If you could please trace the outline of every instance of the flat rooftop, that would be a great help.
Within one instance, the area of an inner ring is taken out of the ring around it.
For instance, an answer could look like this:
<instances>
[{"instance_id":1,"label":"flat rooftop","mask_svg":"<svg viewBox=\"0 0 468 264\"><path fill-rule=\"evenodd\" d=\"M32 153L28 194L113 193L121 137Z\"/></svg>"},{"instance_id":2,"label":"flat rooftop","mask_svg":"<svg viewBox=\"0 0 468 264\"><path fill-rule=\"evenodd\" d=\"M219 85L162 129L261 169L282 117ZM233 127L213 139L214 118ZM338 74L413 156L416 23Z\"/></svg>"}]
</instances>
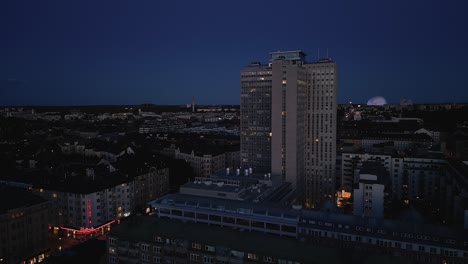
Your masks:
<instances>
[{"instance_id":1,"label":"flat rooftop","mask_svg":"<svg viewBox=\"0 0 468 264\"><path fill-rule=\"evenodd\" d=\"M16 208L29 207L43 203L48 201L34 194L29 190L17 187L13 187L4 185L0 185L0 202L0 214L4 214L8 211Z\"/></svg>"},{"instance_id":2,"label":"flat rooftop","mask_svg":"<svg viewBox=\"0 0 468 264\"><path fill-rule=\"evenodd\" d=\"M152 207L158 207L167 206L176 208L210 212L222 212L231 214L232 213L236 214L240 212L245 215L258 218L273 217L280 218L282 222L289 223L297 223L300 215L301 211L292 209L290 206L283 205L276 203L265 202L255 203L247 201L243 201L206 197L175 193L176 194L168 194L149 203Z\"/></svg>"},{"instance_id":3,"label":"flat rooftop","mask_svg":"<svg viewBox=\"0 0 468 264\"><path fill-rule=\"evenodd\" d=\"M304 219L345 225L367 227L375 229L381 229L389 231L428 235L453 239L454 238L461 241L466 241L468 231L450 228L449 227L414 221L414 219L397 219L393 220L387 219L383 219L363 218L358 216L335 213L324 210L296 210L289 206L266 202L255 203L244 201L238 201L179 194L169 194L149 203L154 207L160 207L165 206L177 209L186 209L209 213L222 213L240 215L245 215L251 218L260 220L273 217L277 221L290 224L298 224L300 219Z\"/></svg>"},{"instance_id":4,"label":"flat rooftop","mask_svg":"<svg viewBox=\"0 0 468 264\"><path fill-rule=\"evenodd\" d=\"M223 170L215 174L208 178L196 177L194 181L191 181L181 186L180 193L186 194L190 194L194 191L201 191L218 192L224 194L230 194L230 196L225 199L236 199L232 196L236 196L238 200L249 201L254 201L258 202L269 198L270 194L274 193L282 184L281 177L277 175L272 175L269 180L265 174L255 173L245 175L245 170L242 171L242 174L237 175L235 170L230 170L228 175L227 171ZM197 192L197 195L203 196L204 195ZM205 194L209 196L213 195ZM223 196L218 197L222 198Z\"/></svg>"}]
</instances>

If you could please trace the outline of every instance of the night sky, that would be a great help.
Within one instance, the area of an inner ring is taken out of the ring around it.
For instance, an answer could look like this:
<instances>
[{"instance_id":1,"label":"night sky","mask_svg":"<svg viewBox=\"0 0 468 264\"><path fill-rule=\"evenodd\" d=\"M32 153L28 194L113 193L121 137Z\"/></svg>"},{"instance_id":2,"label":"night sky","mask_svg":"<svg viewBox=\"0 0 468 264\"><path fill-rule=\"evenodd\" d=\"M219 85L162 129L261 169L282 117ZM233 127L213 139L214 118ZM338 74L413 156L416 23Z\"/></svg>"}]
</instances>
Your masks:
<instances>
[{"instance_id":1,"label":"night sky","mask_svg":"<svg viewBox=\"0 0 468 264\"><path fill-rule=\"evenodd\" d=\"M330 57L338 63L339 76L338 85L339 102L366 102L368 98L378 95L386 97L388 102L399 102L400 98L408 98L416 102L468 102L468 1L399 0L291 1L164 1L152 0L132 1L5 0L0 2L0 105L71 105L94 104L189 104L193 95L199 104L238 104L240 97L239 71L252 61L268 62L268 53L272 51L302 49L307 53L309 61L316 60L318 47L323 57L328 47Z\"/></svg>"}]
</instances>

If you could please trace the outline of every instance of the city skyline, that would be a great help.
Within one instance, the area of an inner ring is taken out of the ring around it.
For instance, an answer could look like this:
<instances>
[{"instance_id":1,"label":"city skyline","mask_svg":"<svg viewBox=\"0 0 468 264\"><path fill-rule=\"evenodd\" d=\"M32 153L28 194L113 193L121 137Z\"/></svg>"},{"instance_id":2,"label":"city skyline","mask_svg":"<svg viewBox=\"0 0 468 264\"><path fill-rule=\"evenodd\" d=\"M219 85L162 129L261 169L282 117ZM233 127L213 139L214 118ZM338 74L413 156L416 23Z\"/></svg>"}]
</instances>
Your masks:
<instances>
[{"instance_id":1,"label":"city skyline","mask_svg":"<svg viewBox=\"0 0 468 264\"><path fill-rule=\"evenodd\" d=\"M204 263L208 264L249 263L303 264L320 263L386 263L445 264L468 263L468 94L466 90L468 49L466 5L460 0L441 2L435 0L395 1L220 1L111 1L9 0L0 3L0 132L0 231L0 263Z\"/></svg>"},{"instance_id":2,"label":"city skyline","mask_svg":"<svg viewBox=\"0 0 468 264\"><path fill-rule=\"evenodd\" d=\"M468 97L464 91L466 65L461 62L468 58L468 53L464 48L468 42L461 32L466 31L467 19L463 14L463 3L454 2L442 5L436 1L376 3L366 1L357 4L338 1L324 4L300 3L290 6L296 12L284 12L279 2L249 3L249 8L236 2L223 4L211 2L197 3L174 2L168 3L140 3L129 6L122 2L102 3L81 2L77 4L54 2L50 5L17 1L2 3L2 26L0 31L6 40L0 43L0 57L5 58L0 65L0 87L2 91L0 105L77 105L154 103L159 104L189 104L194 95L198 104L239 104L239 72L253 60L263 61L261 55L273 51L303 49L311 61L316 60L320 48L321 57L328 55L340 64L338 103L356 102L363 103L373 96L384 96L388 102L398 103L401 98L407 98L416 103L468 101Z\"/></svg>"}]
</instances>

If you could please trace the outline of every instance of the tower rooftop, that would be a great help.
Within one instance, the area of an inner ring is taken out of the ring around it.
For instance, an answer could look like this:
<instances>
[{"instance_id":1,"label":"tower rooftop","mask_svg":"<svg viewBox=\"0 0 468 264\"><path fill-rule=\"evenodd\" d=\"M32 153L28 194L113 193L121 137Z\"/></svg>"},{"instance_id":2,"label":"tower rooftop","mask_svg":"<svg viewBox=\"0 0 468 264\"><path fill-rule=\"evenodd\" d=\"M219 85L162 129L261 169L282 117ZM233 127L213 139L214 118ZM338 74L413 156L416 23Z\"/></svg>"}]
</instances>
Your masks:
<instances>
[{"instance_id":1,"label":"tower rooftop","mask_svg":"<svg viewBox=\"0 0 468 264\"><path fill-rule=\"evenodd\" d=\"M295 50L291 51L282 51L270 52L270 61L273 61L278 59L297 60L305 60L305 58L306 54L302 51L300 50Z\"/></svg>"}]
</instances>

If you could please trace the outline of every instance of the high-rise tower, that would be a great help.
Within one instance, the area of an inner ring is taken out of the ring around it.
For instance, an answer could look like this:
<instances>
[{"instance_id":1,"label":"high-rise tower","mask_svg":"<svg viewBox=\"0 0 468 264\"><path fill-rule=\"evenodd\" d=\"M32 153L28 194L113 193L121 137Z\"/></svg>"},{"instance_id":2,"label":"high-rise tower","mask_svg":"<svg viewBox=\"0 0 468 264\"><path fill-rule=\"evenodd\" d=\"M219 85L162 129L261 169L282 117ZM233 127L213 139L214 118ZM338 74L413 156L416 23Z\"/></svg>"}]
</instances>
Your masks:
<instances>
[{"instance_id":1,"label":"high-rise tower","mask_svg":"<svg viewBox=\"0 0 468 264\"><path fill-rule=\"evenodd\" d=\"M337 105L337 64L330 59L321 59L316 62L306 64L308 75L307 103L306 129L305 155L306 157L305 169L306 187L306 205L314 207L326 198L332 198L335 194L336 139Z\"/></svg>"},{"instance_id":2,"label":"high-rise tower","mask_svg":"<svg viewBox=\"0 0 468 264\"><path fill-rule=\"evenodd\" d=\"M271 99L272 71L270 66L259 63L252 63L241 71L241 113L240 117L241 137L241 167L251 167L257 172L267 173L271 172Z\"/></svg>"},{"instance_id":3,"label":"high-rise tower","mask_svg":"<svg viewBox=\"0 0 468 264\"><path fill-rule=\"evenodd\" d=\"M251 166L261 172L270 172L282 175L285 181L290 182L298 195L304 194L306 206L316 207L326 198L332 198L335 194L336 130L337 106L336 101L337 79L337 65L330 59L322 59L311 63L305 62L305 53L299 50L270 53L270 65L254 63L241 70L241 158L243 166Z\"/></svg>"},{"instance_id":4,"label":"high-rise tower","mask_svg":"<svg viewBox=\"0 0 468 264\"><path fill-rule=\"evenodd\" d=\"M305 63L305 54L301 51L289 51L285 52L270 52L272 69L272 131L272 150L271 154L272 164L272 173L282 175L284 180L291 183L293 188L299 195L303 193L304 181L304 143L305 141L304 134L306 97L307 74L306 69L303 64Z\"/></svg>"}]
</instances>

